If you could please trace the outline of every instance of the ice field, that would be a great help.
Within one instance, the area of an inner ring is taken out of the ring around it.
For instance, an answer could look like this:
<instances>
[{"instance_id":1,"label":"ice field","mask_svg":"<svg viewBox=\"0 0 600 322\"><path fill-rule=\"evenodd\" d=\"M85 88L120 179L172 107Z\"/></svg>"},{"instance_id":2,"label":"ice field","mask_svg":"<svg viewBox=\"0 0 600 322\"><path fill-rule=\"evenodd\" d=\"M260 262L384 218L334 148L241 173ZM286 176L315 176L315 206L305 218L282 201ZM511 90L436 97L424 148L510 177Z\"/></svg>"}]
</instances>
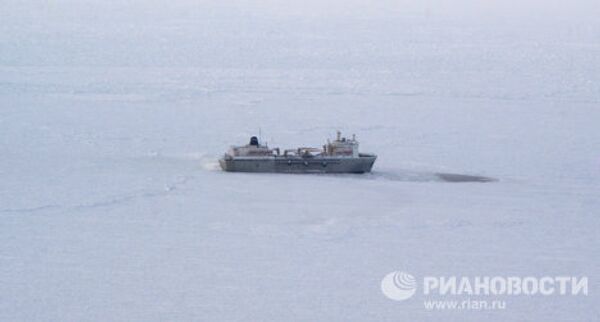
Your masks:
<instances>
[{"instance_id":1,"label":"ice field","mask_svg":"<svg viewBox=\"0 0 600 322\"><path fill-rule=\"evenodd\" d=\"M171 2L3 2L0 21L0 321L420 321L593 321L599 319L600 213L600 28L598 4L578 0L563 9L559 2L512 2L487 6L464 0L451 4L436 1L361 3L197 2L178 0ZM397 269L416 275L492 276L588 276L588 296L506 296L506 310L425 310L422 294L403 302L390 301L380 290L381 278ZM372 173L361 175L298 175L223 173L216 162L231 144L245 144L260 128L263 141L284 148L321 145L339 129L348 135L355 133L363 151L379 155ZM448 174L493 177L492 183L448 179Z\"/></svg>"}]
</instances>

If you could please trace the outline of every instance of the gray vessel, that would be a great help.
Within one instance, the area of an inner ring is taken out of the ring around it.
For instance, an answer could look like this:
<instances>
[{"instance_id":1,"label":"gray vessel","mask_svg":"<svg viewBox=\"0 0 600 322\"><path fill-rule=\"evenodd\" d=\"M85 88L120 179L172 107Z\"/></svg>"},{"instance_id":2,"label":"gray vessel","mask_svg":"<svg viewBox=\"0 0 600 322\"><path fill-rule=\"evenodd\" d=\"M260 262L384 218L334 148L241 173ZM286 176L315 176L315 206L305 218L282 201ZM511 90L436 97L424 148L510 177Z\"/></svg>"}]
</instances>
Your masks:
<instances>
[{"instance_id":1,"label":"gray vessel","mask_svg":"<svg viewBox=\"0 0 600 322\"><path fill-rule=\"evenodd\" d=\"M303 147L295 149L285 149L282 154L279 148L269 148L266 144L262 145L256 137L251 137L249 145L231 147L229 151L219 161L221 168L226 171L239 172L267 172L290 173L361 173L370 172L376 158L375 154L359 153L358 149L359 144L354 135L349 139L343 138L338 130L336 140L325 145L320 149Z\"/></svg>"}]
</instances>

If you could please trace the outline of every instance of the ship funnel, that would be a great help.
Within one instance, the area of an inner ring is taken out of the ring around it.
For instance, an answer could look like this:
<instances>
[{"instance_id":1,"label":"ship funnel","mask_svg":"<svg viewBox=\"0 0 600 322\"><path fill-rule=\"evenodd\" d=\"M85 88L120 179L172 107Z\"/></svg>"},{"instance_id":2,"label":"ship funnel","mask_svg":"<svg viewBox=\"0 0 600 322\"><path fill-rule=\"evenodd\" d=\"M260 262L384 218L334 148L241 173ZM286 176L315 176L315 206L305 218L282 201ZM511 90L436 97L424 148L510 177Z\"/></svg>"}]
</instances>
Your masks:
<instances>
[{"instance_id":1,"label":"ship funnel","mask_svg":"<svg viewBox=\"0 0 600 322\"><path fill-rule=\"evenodd\" d=\"M258 148L259 144L259 141L257 137L256 136L252 136L250 140L249 146L250 145L257 146Z\"/></svg>"},{"instance_id":2,"label":"ship funnel","mask_svg":"<svg viewBox=\"0 0 600 322\"><path fill-rule=\"evenodd\" d=\"M337 141L340 141L341 139L341 133L339 130L335 133L337 133Z\"/></svg>"}]
</instances>

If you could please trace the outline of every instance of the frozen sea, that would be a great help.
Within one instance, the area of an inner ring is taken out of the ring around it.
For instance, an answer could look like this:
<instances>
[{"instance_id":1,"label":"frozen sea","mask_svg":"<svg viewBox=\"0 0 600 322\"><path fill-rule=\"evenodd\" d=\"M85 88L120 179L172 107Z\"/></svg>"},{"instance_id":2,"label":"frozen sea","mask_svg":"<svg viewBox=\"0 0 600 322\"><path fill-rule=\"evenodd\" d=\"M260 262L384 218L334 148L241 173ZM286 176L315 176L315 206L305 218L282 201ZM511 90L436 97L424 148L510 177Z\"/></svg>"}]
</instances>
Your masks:
<instances>
[{"instance_id":1,"label":"frozen sea","mask_svg":"<svg viewBox=\"0 0 600 322\"><path fill-rule=\"evenodd\" d=\"M451 6L438 1L362 3L353 2L155 2L78 1L22 2L7 0L0 13L0 321L338 321L600 321L600 237L600 28L598 4L582 1L566 4L527 1L485 5L463 0ZM382 277L398 269L416 276L588 276L588 296L504 296L505 310L425 310L423 293L403 302L391 301L379 290ZM356 134L363 151L379 155L372 174L360 175L300 175L224 173L216 161L231 144L244 144L260 127L262 139L274 147L320 146L338 130ZM437 173L486 176L495 182L445 182Z\"/></svg>"}]
</instances>

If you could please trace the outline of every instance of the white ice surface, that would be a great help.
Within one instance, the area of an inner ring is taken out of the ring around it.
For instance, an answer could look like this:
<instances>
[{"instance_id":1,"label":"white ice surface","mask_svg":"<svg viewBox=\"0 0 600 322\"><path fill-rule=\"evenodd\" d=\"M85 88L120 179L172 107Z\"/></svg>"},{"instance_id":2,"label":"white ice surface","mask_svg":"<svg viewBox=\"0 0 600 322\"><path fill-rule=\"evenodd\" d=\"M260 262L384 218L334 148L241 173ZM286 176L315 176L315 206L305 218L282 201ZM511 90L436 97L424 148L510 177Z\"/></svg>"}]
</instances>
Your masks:
<instances>
[{"instance_id":1,"label":"white ice surface","mask_svg":"<svg viewBox=\"0 0 600 322\"><path fill-rule=\"evenodd\" d=\"M464 0L455 7L386 2L376 6L338 3L305 7L278 3L196 4L180 0L171 3L58 1L46 3L5 2L0 17L0 321L122 321L189 320L407 321L411 320L480 321L591 321L599 319L600 211L600 27L595 6L581 0L565 10L533 1L529 7L473 8ZM415 275L589 276L590 288L588 297L508 297L506 311L427 312L419 298L394 303L381 294L378 283L385 274L400 269ZM373 174L332 176L223 173L215 162L230 144L245 143L259 129L271 146L320 145L338 129L357 134L362 150L379 155ZM434 178L436 172L483 175L500 180L492 183L447 183Z\"/></svg>"}]
</instances>

